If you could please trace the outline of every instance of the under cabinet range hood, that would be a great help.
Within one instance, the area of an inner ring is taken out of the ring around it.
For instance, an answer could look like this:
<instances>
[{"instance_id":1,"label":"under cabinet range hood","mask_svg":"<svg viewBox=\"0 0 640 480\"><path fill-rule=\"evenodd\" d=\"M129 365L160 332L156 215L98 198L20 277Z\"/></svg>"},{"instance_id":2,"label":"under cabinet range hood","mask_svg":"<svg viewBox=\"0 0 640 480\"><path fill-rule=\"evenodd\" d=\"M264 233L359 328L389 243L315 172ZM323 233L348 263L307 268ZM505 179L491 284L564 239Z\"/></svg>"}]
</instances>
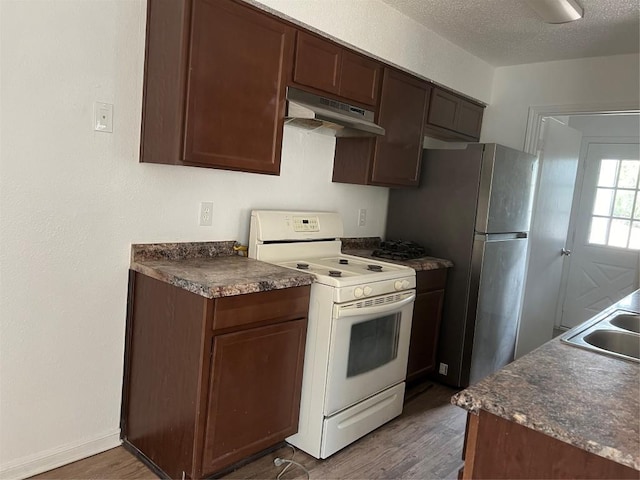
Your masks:
<instances>
[{"instance_id":1,"label":"under cabinet range hood","mask_svg":"<svg viewBox=\"0 0 640 480\"><path fill-rule=\"evenodd\" d=\"M385 129L374 123L375 112L291 87L287 87L287 107L285 119L285 124L292 125L309 130L338 137L371 137L385 135Z\"/></svg>"}]
</instances>

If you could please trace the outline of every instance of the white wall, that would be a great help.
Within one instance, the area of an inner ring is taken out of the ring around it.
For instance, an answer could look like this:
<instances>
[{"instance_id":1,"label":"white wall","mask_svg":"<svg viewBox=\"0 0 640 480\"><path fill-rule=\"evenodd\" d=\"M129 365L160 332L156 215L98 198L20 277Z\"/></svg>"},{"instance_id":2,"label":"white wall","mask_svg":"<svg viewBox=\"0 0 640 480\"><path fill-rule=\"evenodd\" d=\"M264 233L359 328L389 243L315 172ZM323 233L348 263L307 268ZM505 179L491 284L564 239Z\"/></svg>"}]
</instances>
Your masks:
<instances>
[{"instance_id":1,"label":"white wall","mask_svg":"<svg viewBox=\"0 0 640 480\"><path fill-rule=\"evenodd\" d=\"M73 0L43 1L1 0L0 5L0 102L2 106L0 160L0 476L14 478L31 474L117 445L118 435L128 263L130 243L147 242L215 240L247 240L250 208L336 209L344 215L346 236L376 236L384 233L388 189L330 183L334 140L286 127L280 177L225 171L138 163L144 40L145 3L141 0ZM270 2L355 44L391 58L478 98L487 99L492 68L442 41L437 57L428 53L434 36L377 1L329 2L275 2ZM114 103L114 134L92 131L93 102ZM214 201L214 227L197 226L198 203ZM367 208L367 227L356 227L356 209ZM460 76L462 63L472 72ZM467 79L479 77L478 86Z\"/></svg>"},{"instance_id":2,"label":"white wall","mask_svg":"<svg viewBox=\"0 0 640 480\"><path fill-rule=\"evenodd\" d=\"M549 62L497 68L495 72L491 102L485 113L481 141L500 143L518 149L523 149L529 106L564 105L586 105L608 108L619 104L632 105L639 109L640 99L640 55L620 55L608 57L599 57L574 60Z\"/></svg>"}]
</instances>

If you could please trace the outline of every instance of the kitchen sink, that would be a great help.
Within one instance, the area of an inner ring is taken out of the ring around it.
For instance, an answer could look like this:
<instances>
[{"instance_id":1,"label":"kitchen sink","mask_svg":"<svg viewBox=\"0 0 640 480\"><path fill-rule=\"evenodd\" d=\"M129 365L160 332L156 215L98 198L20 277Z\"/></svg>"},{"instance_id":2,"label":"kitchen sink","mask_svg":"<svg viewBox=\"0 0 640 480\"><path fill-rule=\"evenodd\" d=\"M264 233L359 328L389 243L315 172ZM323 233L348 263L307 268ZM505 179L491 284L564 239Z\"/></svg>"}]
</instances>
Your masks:
<instances>
[{"instance_id":1,"label":"kitchen sink","mask_svg":"<svg viewBox=\"0 0 640 480\"><path fill-rule=\"evenodd\" d=\"M570 330L561 336L561 341L568 344L600 353L635 362L640 362L640 315L627 311L617 310L604 317L599 316Z\"/></svg>"},{"instance_id":2,"label":"kitchen sink","mask_svg":"<svg viewBox=\"0 0 640 480\"><path fill-rule=\"evenodd\" d=\"M640 315L632 314L619 314L609 322L615 326L631 332L640 333Z\"/></svg>"}]
</instances>

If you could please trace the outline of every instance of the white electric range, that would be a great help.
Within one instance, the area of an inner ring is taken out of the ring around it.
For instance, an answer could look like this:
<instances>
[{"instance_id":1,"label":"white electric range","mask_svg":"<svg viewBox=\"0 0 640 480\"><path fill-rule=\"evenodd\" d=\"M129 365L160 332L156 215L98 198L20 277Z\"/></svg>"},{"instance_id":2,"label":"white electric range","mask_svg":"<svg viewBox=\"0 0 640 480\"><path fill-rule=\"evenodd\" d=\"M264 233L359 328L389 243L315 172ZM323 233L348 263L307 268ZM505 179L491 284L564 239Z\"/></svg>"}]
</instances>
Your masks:
<instances>
[{"instance_id":1,"label":"white electric range","mask_svg":"<svg viewBox=\"0 0 640 480\"><path fill-rule=\"evenodd\" d=\"M415 270L405 266L342 254L340 239L343 235L343 225L339 214L331 212L309 212L256 210L251 213L249 257L286 267L308 272L315 277L311 290L299 425L298 432L286 440L317 458L327 457L400 414L402 410L415 289Z\"/></svg>"}]
</instances>

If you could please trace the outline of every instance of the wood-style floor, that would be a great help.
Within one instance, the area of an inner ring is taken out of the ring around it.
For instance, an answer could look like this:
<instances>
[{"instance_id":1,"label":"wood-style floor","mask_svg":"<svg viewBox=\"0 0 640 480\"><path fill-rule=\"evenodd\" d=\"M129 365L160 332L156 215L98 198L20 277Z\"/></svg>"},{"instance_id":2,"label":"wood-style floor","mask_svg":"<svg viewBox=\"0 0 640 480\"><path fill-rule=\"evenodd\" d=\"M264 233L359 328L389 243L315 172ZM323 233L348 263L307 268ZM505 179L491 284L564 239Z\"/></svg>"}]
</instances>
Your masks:
<instances>
[{"instance_id":1,"label":"wood-style floor","mask_svg":"<svg viewBox=\"0 0 640 480\"><path fill-rule=\"evenodd\" d=\"M402 415L325 460L318 460L300 451L292 458L306 467L313 479L456 479L458 470L462 466L461 456L467 412L448 403L455 390L438 384L425 384L409 392ZM31 478L38 479L83 479L154 480L159 478L121 446L103 453ZM291 459L293 451L291 447L283 447L256 460L222 477L228 479L275 479L284 467L274 467L273 460L277 457ZM304 471L292 465L281 479L307 478Z\"/></svg>"}]
</instances>

